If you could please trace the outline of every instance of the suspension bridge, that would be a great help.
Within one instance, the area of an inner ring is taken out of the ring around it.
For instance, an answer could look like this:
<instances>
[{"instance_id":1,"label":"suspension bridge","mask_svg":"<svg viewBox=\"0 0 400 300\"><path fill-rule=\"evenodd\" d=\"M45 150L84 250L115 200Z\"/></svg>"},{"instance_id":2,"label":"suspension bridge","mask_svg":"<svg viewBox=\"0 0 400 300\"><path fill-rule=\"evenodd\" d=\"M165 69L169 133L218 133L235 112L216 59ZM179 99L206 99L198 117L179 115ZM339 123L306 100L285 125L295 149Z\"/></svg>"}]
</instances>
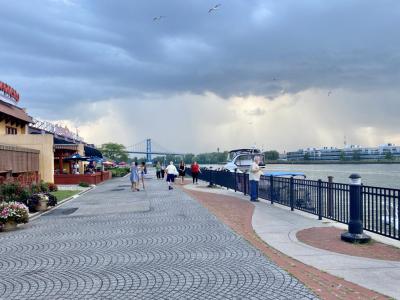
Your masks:
<instances>
[{"instance_id":1,"label":"suspension bridge","mask_svg":"<svg viewBox=\"0 0 400 300\"><path fill-rule=\"evenodd\" d=\"M181 153L168 150L156 142L152 141L153 140L149 138L130 146L126 147L126 153L133 154L142 154L146 155L146 159L148 162L152 161L152 155L163 155L161 156L170 155L178 155L182 156L186 154L185 153Z\"/></svg>"}]
</instances>

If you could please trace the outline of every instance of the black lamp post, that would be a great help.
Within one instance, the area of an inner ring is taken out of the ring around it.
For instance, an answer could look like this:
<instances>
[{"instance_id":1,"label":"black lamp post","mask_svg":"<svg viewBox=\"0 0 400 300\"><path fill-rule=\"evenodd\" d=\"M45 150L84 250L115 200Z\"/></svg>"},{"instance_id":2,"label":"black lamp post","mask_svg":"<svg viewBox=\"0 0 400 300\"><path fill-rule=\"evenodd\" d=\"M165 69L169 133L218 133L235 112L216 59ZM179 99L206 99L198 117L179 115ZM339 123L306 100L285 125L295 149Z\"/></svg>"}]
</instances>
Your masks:
<instances>
[{"instance_id":1,"label":"black lamp post","mask_svg":"<svg viewBox=\"0 0 400 300\"><path fill-rule=\"evenodd\" d=\"M341 238L344 241L352 243L366 243L370 241L371 237L363 233L363 224L362 220L363 218L362 195L361 177L357 174L351 174L349 178L350 178L350 220L348 226L348 232L342 233Z\"/></svg>"}]
</instances>

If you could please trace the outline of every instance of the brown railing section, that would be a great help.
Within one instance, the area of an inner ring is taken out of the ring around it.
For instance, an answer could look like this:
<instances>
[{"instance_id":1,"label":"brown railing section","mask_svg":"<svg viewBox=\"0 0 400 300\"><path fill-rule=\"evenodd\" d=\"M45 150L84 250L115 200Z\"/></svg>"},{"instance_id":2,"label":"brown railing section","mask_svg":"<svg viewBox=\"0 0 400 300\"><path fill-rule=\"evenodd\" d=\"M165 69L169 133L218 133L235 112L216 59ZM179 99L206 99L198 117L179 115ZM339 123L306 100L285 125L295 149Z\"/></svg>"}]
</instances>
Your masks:
<instances>
[{"instance_id":1,"label":"brown railing section","mask_svg":"<svg viewBox=\"0 0 400 300\"><path fill-rule=\"evenodd\" d=\"M54 175L54 180L56 184L67 184L65 185L74 184L78 184L82 182L83 182L96 185L106 180L108 180L112 178L112 176L111 172L107 171L102 171L104 172L97 172L93 174L62 174Z\"/></svg>"}]
</instances>

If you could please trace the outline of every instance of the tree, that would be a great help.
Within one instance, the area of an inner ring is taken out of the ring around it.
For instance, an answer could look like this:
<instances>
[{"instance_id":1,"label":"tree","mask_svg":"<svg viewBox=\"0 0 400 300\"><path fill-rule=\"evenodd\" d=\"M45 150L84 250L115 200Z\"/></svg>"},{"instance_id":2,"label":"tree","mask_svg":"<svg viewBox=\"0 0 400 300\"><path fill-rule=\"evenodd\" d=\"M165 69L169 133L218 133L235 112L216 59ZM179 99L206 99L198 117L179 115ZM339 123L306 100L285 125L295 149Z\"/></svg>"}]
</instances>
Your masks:
<instances>
[{"instance_id":1,"label":"tree","mask_svg":"<svg viewBox=\"0 0 400 300\"><path fill-rule=\"evenodd\" d=\"M308 152L307 151L304 155L303 159L306 160L310 160L310 153Z\"/></svg>"},{"instance_id":2,"label":"tree","mask_svg":"<svg viewBox=\"0 0 400 300\"><path fill-rule=\"evenodd\" d=\"M124 145L115 143L104 143L99 150L102 152L103 156L111 160L120 162L123 161L128 161L128 154L126 153L126 149Z\"/></svg>"},{"instance_id":3,"label":"tree","mask_svg":"<svg viewBox=\"0 0 400 300\"><path fill-rule=\"evenodd\" d=\"M270 150L272 151L268 151L264 152L265 159L268 161L271 161L278 160L279 156L279 152L275 150Z\"/></svg>"},{"instance_id":4,"label":"tree","mask_svg":"<svg viewBox=\"0 0 400 300\"><path fill-rule=\"evenodd\" d=\"M354 152L353 150L352 159L355 160L361 160L361 151L359 150L355 150Z\"/></svg>"},{"instance_id":5,"label":"tree","mask_svg":"<svg viewBox=\"0 0 400 300\"><path fill-rule=\"evenodd\" d=\"M344 161L346 159L345 154L346 153L342 150L340 153L339 159L340 161Z\"/></svg>"},{"instance_id":6,"label":"tree","mask_svg":"<svg viewBox=\"0 0 400 300\"><path fill-rule=\"evenodd\" d=\"M186 164L192 164L190 163L194 162L195 158L195 155L190 153L191 154L185 154L183 159Z\"/></svg>"},{"instance_id":7,"label":"tree","mask_svg":"<svg viewBox=\"0 0 400 300\"><path fill-rule=\"evenodd\" d=\"M393 160L394 157L393 156L392 152L386 152L385 155L385 159L388 160Z\"/></svg>"}]
</instances>

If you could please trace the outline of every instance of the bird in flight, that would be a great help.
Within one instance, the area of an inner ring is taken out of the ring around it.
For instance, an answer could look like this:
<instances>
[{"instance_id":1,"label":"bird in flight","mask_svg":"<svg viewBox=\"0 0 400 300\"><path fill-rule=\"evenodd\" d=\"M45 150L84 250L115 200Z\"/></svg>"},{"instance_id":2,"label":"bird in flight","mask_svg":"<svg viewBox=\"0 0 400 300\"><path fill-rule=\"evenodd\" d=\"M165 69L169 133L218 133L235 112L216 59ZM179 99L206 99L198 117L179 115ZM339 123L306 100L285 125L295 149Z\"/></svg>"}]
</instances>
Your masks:
<instances>
[{"instance_id":1,"label":"bird in flight","mask_svg":"<svg viewBox=\"0 0 400 300\"><path fill-rule=\"evenodd\" d=\"M164 18L166 18L166 16L159 15L161 16L154 17L153 20L154 22L159 21Z\"/></svg>"},{"instance_id":2,"label":"bird in flight","mask_svg":"<svg viewBox=\"0 0 400 300\"><path fill-rule=\"evenodd\" d=\"M329 97L332 93L332 91L328 91L328 95Z\"/></svg>"},{"instance_id":3,"label":"bird in flight","mask_svg":"<svg viewBox=\"0 0 400 300\"><path fill-rule=\"evenodd\" d=\"M208 10L208 13L210 13L214 11L219 9L221 5L222 4L218 4Z\"/></svg>"}]
</instances>

